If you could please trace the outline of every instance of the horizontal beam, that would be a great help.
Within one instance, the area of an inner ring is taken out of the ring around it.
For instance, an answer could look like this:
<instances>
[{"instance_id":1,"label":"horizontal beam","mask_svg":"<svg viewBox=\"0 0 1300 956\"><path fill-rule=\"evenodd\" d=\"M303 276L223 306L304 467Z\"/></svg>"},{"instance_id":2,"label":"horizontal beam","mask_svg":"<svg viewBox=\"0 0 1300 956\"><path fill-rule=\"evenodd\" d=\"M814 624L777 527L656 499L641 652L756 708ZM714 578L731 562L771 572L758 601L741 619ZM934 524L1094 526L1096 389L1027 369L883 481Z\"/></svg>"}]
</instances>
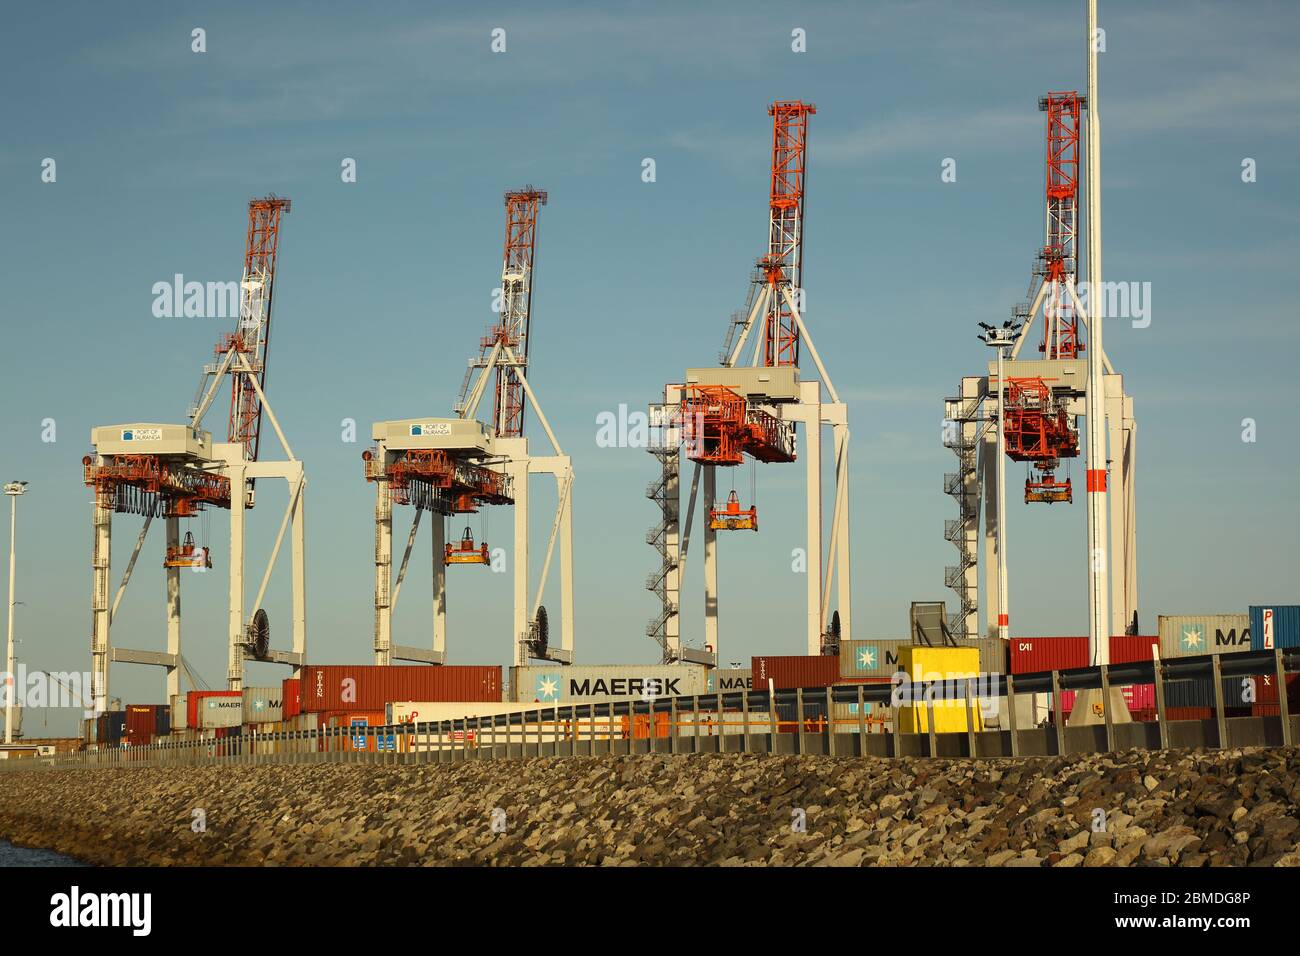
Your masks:
<instances>
[{"instance_id":1,"label":"horizontal beam","mask_svg":"<svg viewBox=\"0 0 1300 956\"><path fill-rule=\"evenodd\" d=\"M155 651L134 650L117 647L111 647L111 661L119 663L128 663L157 666L172 667L179 667L179 655Z\"/></svg>"},{"instance_id":2,"label":"horizontal beam","mask_svg":"<svg viewBox=\"0 0 1300 956\"><path fill-rule=\"evenodd\" d=\"M413 646L393 644L390 649L392 659L411 661L439 665L444 663L444 653L426 649L418 648Z\"/></svg>"}]
</instances>

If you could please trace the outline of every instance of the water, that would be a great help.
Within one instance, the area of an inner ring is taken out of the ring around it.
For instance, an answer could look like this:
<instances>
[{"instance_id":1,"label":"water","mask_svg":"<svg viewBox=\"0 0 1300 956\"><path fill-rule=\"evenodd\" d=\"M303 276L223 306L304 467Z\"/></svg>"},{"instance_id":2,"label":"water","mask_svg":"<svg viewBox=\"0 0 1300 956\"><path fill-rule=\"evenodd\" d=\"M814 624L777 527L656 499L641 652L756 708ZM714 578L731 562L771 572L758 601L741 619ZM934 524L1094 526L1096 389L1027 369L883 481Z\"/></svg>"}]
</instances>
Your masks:
<instances>
[{"instance_id":1,"label":"water","mask_svg":"<svg viewBox=\"0 0 1300 956\"><path fill-rule=\"evenodd\" d=\"M75 859L49 850L19 847L0 839L0 867L43 867L80 866L84 865Z\"/></svg>"}]
</instances>

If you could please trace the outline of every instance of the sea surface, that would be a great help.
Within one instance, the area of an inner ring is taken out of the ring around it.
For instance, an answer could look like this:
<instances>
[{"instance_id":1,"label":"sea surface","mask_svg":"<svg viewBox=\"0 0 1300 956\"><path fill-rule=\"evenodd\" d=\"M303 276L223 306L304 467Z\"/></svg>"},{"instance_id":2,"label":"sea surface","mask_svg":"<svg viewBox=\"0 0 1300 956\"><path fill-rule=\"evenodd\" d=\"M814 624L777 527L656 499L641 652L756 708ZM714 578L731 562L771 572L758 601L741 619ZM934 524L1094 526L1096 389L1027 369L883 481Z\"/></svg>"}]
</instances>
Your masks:
<instances>
[{"instance_id":1,"label":"sea surface","mask_svg":"<svg viewBox=\"0 0 1300 956\"><path fill-rule=\"evenodd\" d=\"M73 858L49 850L18 847L6 841L0 840L0 867L36 867L81 866L86 865Z\"/></svg>"}]
</instances>

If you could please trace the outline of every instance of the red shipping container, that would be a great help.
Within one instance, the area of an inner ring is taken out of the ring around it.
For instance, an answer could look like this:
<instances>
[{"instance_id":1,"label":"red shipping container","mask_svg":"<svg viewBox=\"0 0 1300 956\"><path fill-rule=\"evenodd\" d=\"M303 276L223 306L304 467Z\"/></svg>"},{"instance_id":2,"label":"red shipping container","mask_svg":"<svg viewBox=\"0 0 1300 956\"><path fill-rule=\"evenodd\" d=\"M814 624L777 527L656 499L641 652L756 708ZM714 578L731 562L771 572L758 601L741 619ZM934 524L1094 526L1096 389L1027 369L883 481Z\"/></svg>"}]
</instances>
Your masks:
<instances>
[{"instance_id":1,"label":"red shipping container","mask_svg":"<svg viewBox=\"0 0 1300 956\"><path fill-rule=\"evenodd\" d=\"M319 665L303 667L301 683L301 712L336 711L381 711L387 703L401 701L445 701L500 702L502 698L502 670L501 666L427 665Z\"/></svg>"},{"instance_id":2,"label":"red shipping container","mask_svg":"<svg viewBox=\"0 0 1300 956\"><path fill-rule=\"evenodd\" d=\"M1166 719L1171 721L1180 720L1207 720L1212 718L1213 714L1212 707L1171 707L1166 710Z\"/></svg>"},{"instance_id":3,"label":"red shipping container","mask_svg":"<svg viewBox=\"0 0 1300 956\"><path fill-rule=\"evenodd\" d=\"M839 675L839 656L820 655L816 656L774 656L752 657L751 662L752 685L754 691L766 691L770 679L775 690L800 688L827 687L839 683L858 683L858 681L842 681Z\"/></svg>"},{"instance_id":4,"label":"red shipping container","mask_svg":"<svg viewBox=\"0 0 1300 956\"><path fill-rule=\"evenodd\" d=\"M1271 674L1254 675L1256 702L1262 704L1271 704L1276 705L1279 701L1276 674ZM1293 712L1300 701L1300 674L1289 674L1286 679L1288 703ZM1272 713L1276 715L1278 711L1275 707Z\"/></svg>"},{"instance_id":5,"label":"red shipping container","mask_svg":"<svg viewBox=\"0 0 1300 956\"><path fill-rule=\"evenodd\" d=\"M242 699L243 691L215 690L197 690L188 692L186 701L187 723L187 728L195 728L198 724L198 707L201 700L208 697L238 697Z\"/></svg>"},{"instance_id":6,"label":"red shipping container","mask_svg":"<svg viewBox=\"0 0 1300 956\"><path fill-rule=\"evenodd\" d=\"M154 705L129 705L126 709L126 741L133 746L143 746L151 743L155 734L155 727L156 709Z\"/></svg>"},{"instance_id":7,"label":"red shipping container","mask_svg":"<svg viewBox=\"0 0 1300 956\"><path fill-rule=\"evenodd\" d=\"M1033 673L1089 667L1088 650L1088 637L1016 637L1009 640L1010 668L1012 674Z\"/></svg>"},{"instance_id":8,"label":"red shipping container","mask_svg":"<svg viewBox=\"0 0 1300 956\"><path fill-rule=\"evenodd\" d=\"M1154 709L1156 705L1154 684L1138 684L1136 685L1129 685L1122 688L1125 699L1131 713L1150 710Z\"/></svg>"},{"instance_id":9,"label":"red shipping container","mask_svg":"<svg viewBox=\"0 0 1300 956\"><path fill-rule=\"evenodd\" d=\"M282 680L282 695L283 705L282 716L286 719L299 715L302 711L301 688L301 680L291 678Z\"/></svg>"},{"instance_id":10,"label":"red shipping container","mask_svg":"<svg viewBox=\"0 0 1300 956\"><path fill-rule=\"evenodd\" d=\"M1152 645L1159 645L1159 636L1129 636L1111 636L1110 641L1110 664L1117 664L1149 661L1153 659Z\"/></svg>"}]
</instances>

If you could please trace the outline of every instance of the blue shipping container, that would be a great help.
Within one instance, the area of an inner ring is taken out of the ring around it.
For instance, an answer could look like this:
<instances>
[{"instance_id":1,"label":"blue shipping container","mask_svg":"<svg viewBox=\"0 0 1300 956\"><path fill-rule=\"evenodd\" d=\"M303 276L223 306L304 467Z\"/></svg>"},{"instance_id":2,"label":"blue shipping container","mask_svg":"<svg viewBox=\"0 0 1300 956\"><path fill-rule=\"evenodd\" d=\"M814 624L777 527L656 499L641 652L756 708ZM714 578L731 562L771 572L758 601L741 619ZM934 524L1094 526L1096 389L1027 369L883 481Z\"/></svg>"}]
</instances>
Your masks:
<instances>
[{"instance_id":1,"label":"blue shipping container","mask_svg":"<svg viewBox=\"0 0 1300 956\"><path fill-rule=\"evenodd\" d=\"M1256 605L1248 607L1251 626L1251 648L1257 651L1300 647L1300 605Z\"/></svg>"}]
</instances>

